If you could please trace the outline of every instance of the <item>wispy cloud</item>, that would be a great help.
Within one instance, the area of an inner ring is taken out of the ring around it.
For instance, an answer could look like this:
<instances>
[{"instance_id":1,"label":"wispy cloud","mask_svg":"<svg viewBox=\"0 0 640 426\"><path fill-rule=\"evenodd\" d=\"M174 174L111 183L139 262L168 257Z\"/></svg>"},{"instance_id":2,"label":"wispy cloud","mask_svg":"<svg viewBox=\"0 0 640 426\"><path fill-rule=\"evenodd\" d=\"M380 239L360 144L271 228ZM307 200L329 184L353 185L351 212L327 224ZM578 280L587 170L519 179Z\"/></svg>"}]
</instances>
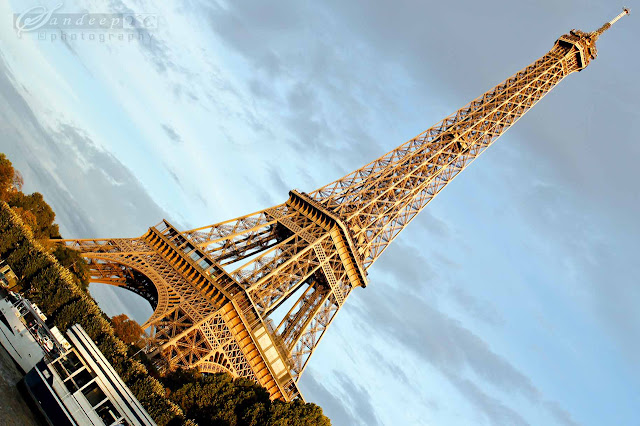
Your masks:
<instances>
[{"instance_id":1,"label":"wispy cloud","mask_svg":"<svg viewBox=\"0 0 640 426\"><path fill-rule=\"evenodd\" d=\"M111 46L73 44L62 48L12 39L5 28L2 47L18 72L2 82L0 95L10 107L0 111L9 131L0 144L26 172L24 177L48 194L68 233L85 236L135 236L161 216L171 215L181 223L199 225L224 220L284 201L292 186L309 191L358 167L419 132L546 51L556 36L575 26L595 27L594 9L609 10L603 1L589 9L575 1L560 5L549 0L506 8L501 2L449 4L338 2L188 2L183 4L117 0L109 9L156 11L163 19L151 43ZM633 257L640 236L635 225L640 203L636 189L637 88L632 71L638 59L615 44L638 35L621 31L602 39L601 57L586 71L567 81L436 199L400 237L371 270L371 286L355 291L322 343L340 345L318 351L312 363L328 368L302 377L310 400L321 402L336 424L446 423L533 424L601 423L616 417L608 407L616 405L622 424L636 408L627 398L640 379L634 359L640 325L635 308L640 300L633 278L640 275ZM105 6L97 1L79 0L64 7L102 10ZM603 401L598 406L588 403L596 397Z\"/></svg>"}]
</instances>

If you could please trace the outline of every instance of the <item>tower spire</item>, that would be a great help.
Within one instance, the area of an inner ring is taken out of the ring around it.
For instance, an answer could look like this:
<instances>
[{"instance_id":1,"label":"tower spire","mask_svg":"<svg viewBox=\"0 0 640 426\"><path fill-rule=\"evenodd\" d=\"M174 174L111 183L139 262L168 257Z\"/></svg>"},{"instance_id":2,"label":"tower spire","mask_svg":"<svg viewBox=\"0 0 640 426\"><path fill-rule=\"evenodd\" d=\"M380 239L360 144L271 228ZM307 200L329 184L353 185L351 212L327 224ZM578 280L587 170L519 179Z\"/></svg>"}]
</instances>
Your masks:
<instances>
[{"instance_id":1,"label":"tower spire","mask_svg":"<svg viewBox=\"0 0 640 426\"><path fill-rule=\"evenodd\" d=\"M598 29L591 32L587 32L575 29L571 30L569 34L560 37L559 42L573 45L576 49L576 58L578 65L577 72L587 67L591 60L596 59L597 53L596 42L601 34L603 33L624 16L630 13L629 8L623 8L623 11L612 20L604 24Z\"/></svg>"},{"instance_id":2,"label":"tower spire","mask_svg":"<svg viewBox=\"0 0 640 426\"><path fill-rule=\"evenodd\" d=\"M597 30L591 33L595 38L596 39L603 33L607 30L614 24L623 17L629 14L630 14L630 9L625 7L624 7L622 12L610 21L606 23L601 27Z\"/></svg>"}]
</instances>

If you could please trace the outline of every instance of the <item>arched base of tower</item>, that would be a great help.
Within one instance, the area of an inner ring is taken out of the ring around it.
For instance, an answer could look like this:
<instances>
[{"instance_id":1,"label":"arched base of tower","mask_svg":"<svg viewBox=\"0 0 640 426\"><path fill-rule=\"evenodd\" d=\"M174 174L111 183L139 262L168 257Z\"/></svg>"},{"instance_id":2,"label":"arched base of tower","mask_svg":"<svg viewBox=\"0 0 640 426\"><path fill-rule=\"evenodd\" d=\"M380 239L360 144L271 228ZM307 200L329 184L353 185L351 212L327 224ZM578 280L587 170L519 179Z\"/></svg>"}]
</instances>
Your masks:
<instances>
[{"instance_id":1,"label":"arched base of tower","mask_svg":"<svg viewBox=\"0 0 640 426\"><path fill-rule=\"evenodd\" d=\"M202 252L191 245L188 251L181 245L178 231L165 221L160 225L153 227L140 239L74 240L64 241L67 246L79 250L90 265L91 281L126 288L144 297L155 309L153 314L142 327L150 331L147 355L160 370L172 370L178 368L196 368L204 373L226 372L235 377L242 377L252 380L265 387L272 399L292 400L301 397L296 385L297 376L292 376L290 360L282 348L276 347L273 339L243 289ZM219 268L206 270L205 266Z\"/></svg>"},{"instance_id":2,"label":"arched base of tower","mask_svg":"<svg viewBox=\"0 0 640 426\"><path fill-rule=\"evenodd\" d=\"M107 262L94 258L86 259L90 269L90 282L116 286L132 292L143 298L149 305L153 311L157 310L159 298L158 291L153 281L144 274L129 266L122 264L111 262Z\"/></svg>"}]
</instances>

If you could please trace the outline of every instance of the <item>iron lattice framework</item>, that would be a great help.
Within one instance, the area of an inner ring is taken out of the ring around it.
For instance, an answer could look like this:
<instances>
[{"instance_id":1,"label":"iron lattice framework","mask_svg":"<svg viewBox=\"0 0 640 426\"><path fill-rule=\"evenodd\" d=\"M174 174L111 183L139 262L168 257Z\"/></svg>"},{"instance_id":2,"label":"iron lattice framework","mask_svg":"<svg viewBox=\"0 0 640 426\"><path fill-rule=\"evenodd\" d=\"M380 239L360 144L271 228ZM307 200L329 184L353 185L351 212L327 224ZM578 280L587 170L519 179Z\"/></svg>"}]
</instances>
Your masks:
<instances>
[{"instance_id":1,"label":"iron lattice framework","mask_svg":"<svg viewBox=\"0 0 640 426\"><path fill-rule=\"evenodd\" d=\"M293 190L285 203L245 216L201 228L180 231L164 220L138 239L63 240L68 246L81 251L90 264L92 281L124 287L138 293L151 303L155 311L143 327L151 328L153 345L149 355L165 362L169 368L194 366L205 372L227 371L233 375L251 378L265 386L273 397L289 400L300 396L297 383L318 343L354 288L367 286L367 270L409 222L455 177L567 75L585 68L596 55L595 40L627 12L626 8L618 17L591 33L574 30L560 37L549 53L413 139L350 174L308 194ZM273 324L269 315L294 293L297 299L279 324Z\"/></svg>"}]
</instances>

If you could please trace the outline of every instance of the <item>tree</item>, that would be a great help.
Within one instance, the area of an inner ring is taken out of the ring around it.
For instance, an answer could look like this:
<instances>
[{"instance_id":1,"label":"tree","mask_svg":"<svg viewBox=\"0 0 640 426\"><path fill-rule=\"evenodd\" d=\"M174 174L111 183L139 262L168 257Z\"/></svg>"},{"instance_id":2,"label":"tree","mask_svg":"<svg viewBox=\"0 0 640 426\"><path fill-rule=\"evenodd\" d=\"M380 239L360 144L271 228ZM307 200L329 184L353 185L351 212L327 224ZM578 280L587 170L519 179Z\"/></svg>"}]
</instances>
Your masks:
<instances>
[{"instance_id":1,"label":"tree","mask_svg":"<svg viewBox=\"0 0 640 426\"><path fill-rule=\"evenodd\" d=\"M58 225L54 223L55 214L51 208L44 200L42 194L36 192L30 195L25 195L22 191L24 180L20 172L15 170L10 160L8 160L5 154L0 153L0 200L7 202L18 215L21 219L32 231L36 239L60 238Z\"/></svg>"},{"instance_id":2,"label":"tree","mask_svg":"<svg viewBox=\"0 0 640 426\"><path fill-rule=\"evenodd\" d=\"M297 400L292 402L270 401L269 395L266 389L250 380L242 378L232 378L228 373L201 374L194 370L178 370L165 374L162 381L169 391L169 398L183 409L186 416L200 425L251 426L330 426L330 420L322 414L322 409L316 405Z\"/></svg>"},{"instance_id":3,"label":"tree","mask_svg":"<svg viewBox=\"0 0 640 426\"><path fill-rule=\"evenodd\" d=\"M84 290L88 289L90 274L89 266L79 252L62 245L56 245L54 250L51 253L58 261L62 266L66 268L77 278L79 287Z\"/></svg>"},{"instance_id":4,"label":"tree","mask_svg":"<svg viewBox=\"0 0 640 426\"><path fill-rule=\"evenodd\" d=\"M53 223L55 218L55 214L51 208L44 200L42 194L37 192L29 195L26 195L21 192L14 192L7 195L7 202L15 211L19 208L30 212L36 217L36 225L32 229L35 238L39 239L60 238L58 225Z\"/></svg>"},{"instance_id":5,"label":"tree","mask_svg":"<svg viewBox=\"0 0 640 426\"><path fill-rule=\"evenodd\" d=\"M21 173L13 167L11 162L4 153L0 153L0 200L6 200L10 193L21 192L24 182L24 180Z\"/></svg>"},{"instance_id":6,"label":"tree","mask_svg":"<svg viewBox=\"0 0 640 426\"><path fill-rule=\"evenodd\" d=\"M191 383L196 382L202 379L202 374L198 370L194 368L190 369L182 368L178 368L165 374L162 378L162 383L167 387L169 391L175 391L187 383Z\"/></svg>"},{"instance_id":7,"label":"tree","mask_svg":"<svg viewBox=\"0 0 640 426\"><path fill-rule=\"evenodd\" d=\"M82 325L90 315L96 313L91 312L93 307L91 303L81 297L66 304L56 312L54 321L60 330L65 330L78 323Z\"/></svg>"},{"instance_id":8,"label":"tree","mask_svg":"<svg viewBox=\"0 0 640 426\"><path fill-rule=\"evenodd\" d=\"M14 177L15 171L11 162L9 161L4 153L0 153L0 198L4 199L6 195L12 187L12 182Z\"/></svg>"},{"instance_id":9,"label":"tree","mask_svg":"<svg viewBox=\"0 0 640 426\"><path fill-rule=\"evenodd\" d=\"M144 331L140 325L136 321L131 319L125 314L121 314L111 318L112 325L117 336L125 343L131 345L140 342L144 336Z\"/></svg>"},{"instance_id":10,"label":"tree","mask_svg":"<svg viewBox=\"0 0 640 426\"><path fill-rule=\"evenodd\" d=\"M33 230L37 227L37 218L32 212L21 207L14 207L13 209L20 218L24 224Z\"/></svg>"},{"instance_id":11,"label":"tree","mask_svg":"<svg viewBox=\"0 0 640 426\"><path fill-rule=\"evenodd\" d=\"M309 425L330 426L331 424L328 418L324 415L321 407L311 403L305 403L299 399L288 403L277 401L272 402L271 408L266 426L304 426Z\"/></svg>"}]
</instances>

